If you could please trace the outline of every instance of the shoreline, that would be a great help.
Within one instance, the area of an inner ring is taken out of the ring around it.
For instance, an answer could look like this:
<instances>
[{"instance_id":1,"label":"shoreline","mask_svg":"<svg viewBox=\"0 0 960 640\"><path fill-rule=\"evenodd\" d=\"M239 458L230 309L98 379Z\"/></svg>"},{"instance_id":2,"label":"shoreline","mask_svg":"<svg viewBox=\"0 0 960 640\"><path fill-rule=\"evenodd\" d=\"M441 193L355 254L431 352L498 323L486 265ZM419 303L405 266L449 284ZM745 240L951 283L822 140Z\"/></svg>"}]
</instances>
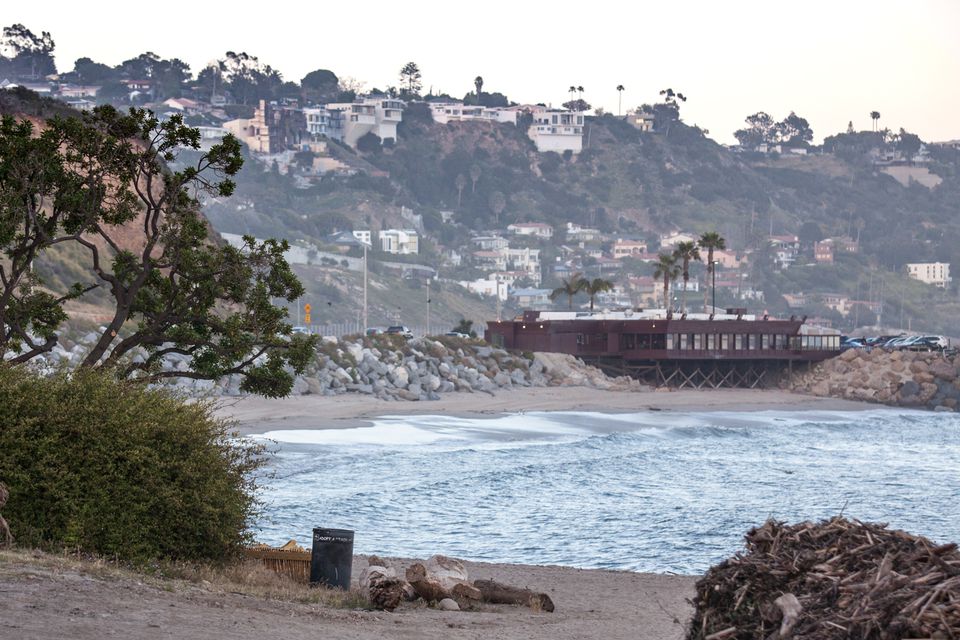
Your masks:
<instances>
[{"instance_id":1,"label":"shoreline","mask_svg":"<svg viewBox=\"0 0 960 640\"><path fill-rule=\"evenodd\" d=\"M607 391L583 387L540 387L499 391L495 394L458 392L446 394L436 401L386 401L365 395L349 394L334 396L307 395L276 399L251 396L219 399L217 403L216 416L234 422L232 430L242 437L280 430L313 430L342 429L370 426L373 420L387 416L432 415L450 415L466 418L487 418L522 412L581 412L626 413L649 411L703 412L720 411L750 412L761 411L859 411L883 409L884 405L855 401L806 395L782 390L729 389L709 390Z\"/></svg>"}]
</instances>

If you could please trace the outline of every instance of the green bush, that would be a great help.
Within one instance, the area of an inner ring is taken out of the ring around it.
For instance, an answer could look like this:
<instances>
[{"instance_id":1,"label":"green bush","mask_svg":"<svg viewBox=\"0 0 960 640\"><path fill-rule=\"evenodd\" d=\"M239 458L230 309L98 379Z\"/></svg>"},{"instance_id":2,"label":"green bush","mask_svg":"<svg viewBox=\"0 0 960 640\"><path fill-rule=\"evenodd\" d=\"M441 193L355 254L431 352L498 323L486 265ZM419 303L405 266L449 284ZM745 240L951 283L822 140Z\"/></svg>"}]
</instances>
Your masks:
<instances>
[{"instance_id":1,"label":"green bush","mask_svg":"<svg viewBox=\"0 0 960 640\"><path fill-rule=\"evenodd\" d=\"M248 526L258 510L251 473L261 464L260 447L239 444L230 438L225 422L213 416L211 403L190 403L164 390L152 390L99 373L88 371L44 377L22 368L0 367L0 478L8 485L11 495L4 513L20 545L91 552L137 563L158 559L193 560L224 560L249 541Z\"/></svg>"}]
</instances>

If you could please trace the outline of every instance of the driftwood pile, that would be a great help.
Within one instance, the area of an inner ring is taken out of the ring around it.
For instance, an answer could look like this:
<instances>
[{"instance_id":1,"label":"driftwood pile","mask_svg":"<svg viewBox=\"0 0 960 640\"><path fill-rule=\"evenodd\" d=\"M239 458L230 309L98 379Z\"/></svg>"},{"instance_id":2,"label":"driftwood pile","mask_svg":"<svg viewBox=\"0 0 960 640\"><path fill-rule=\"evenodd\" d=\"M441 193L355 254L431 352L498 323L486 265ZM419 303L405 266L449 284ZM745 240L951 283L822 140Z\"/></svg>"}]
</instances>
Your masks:
<instances>
[{"instance_id":1,"label":"driftwood pile","mask_svg":"<svg viewBox=\"0 0 960 640\"><path fill-rule=\"evenodd\" d=\"M960 639L960 553L956 544L937 545L927 539L877 525L837 517L825 522L793 525L770 521L746 534L746 551L711 568L696 586L695 612L687 640L832 640L837 639L890 640L907 638L926 639Z\"/></svg>"},{"instance_id":2,"label":"driftwood pile","mask_svg":"<svg viewBox=\"0 0 960 640\"><path fill-rule=\"evenodd\" d=\"M440 555L435 555L423 563L418 562L408 566L403 579L379 557L371 556L359 580L361 590L365 592L374 608L392 611L404 601L412 601L420 598L445 610L459 610L483 603L523 605L539 611L554 612L554 604L547 594L501 584L491 580L470 581L466 570L460 561Z\"/></svg>"}]
</instances>

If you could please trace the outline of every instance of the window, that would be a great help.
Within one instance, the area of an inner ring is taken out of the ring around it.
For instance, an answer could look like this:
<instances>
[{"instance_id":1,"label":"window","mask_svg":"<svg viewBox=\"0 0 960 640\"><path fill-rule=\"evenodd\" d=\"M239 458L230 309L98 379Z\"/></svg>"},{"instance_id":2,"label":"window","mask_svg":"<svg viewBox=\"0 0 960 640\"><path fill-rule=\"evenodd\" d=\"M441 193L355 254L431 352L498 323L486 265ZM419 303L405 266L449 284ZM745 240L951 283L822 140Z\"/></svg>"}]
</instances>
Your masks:
<instances>
[{"instance_id":1,"label":"window","mask_svg":"<svg viewBox=\"0 0 960 640\"><path fill-rule=\"evenodd\" d=\"M748 350L756 350L757 348L758 337L757 334L748 334Z\"/></svg>"},{"instance_id":2,"label":"window","mask_svg":"<svg viewBox=\"0 0 960 640\"><path fill-rule=\"evenodd\" d=\"M707 334L707 344L706 348L709 350L715 350L717 345L716 334Z\"/></svg>"},{"instance_id":3,"label":"window","mask_svg":"<svg viewBox=\"0 0 960 640\"><path fill-rule=\"evenodd\" d=\"M674 349L675 341L674 334L666 334L666 350L670 350ZM655 339L658 336L654 336Z\"/></svg>"},{"instance_id":4,"label":"window","mask_svg":"<svg viewBox=\"0 0 960 640\"><path fill-rule=\"evenodd\" d=\"M576 343L577 345L581 345L585 344L585 338L584 334L577 334L576 339Z\"/></svg>"},{"instance_id":5,"label":"window","mask_svg":"<svg viewBox=\"0 0 960 640\"><path fill-rule=\"evenodd\" d=\"M553 115L551 121L552 124L558 124L558 120L557 115Z\"/></svg>"},{"instance_id":6,"label":"window","mask_svg":"<svg viewBox=\"0 0 960 640\"><path fill-rule=\"evenodd\" d=\"M730 334L720 334L720 350L728 350L730 347Z\"/></svg>"},{"instance_id":7,"label":"window","mask_svg":"<svg viewBox=\"0 0 960 640\"><path fill-rule=\"evenodd\" d=\"M762 334L761 339L761 350L768 350L770 347L770 334Z\"/></svg>"},{"instance_id":8,"label":"window","mask_svg":"<svg viewBox=\"0 0 960 640\"><path fill-rule=\"evenodd\" d=\"M679 334L679 350L689 350L689 334Z\"/></svg>"},{"instance_id":9,"label":"window","mask_svg":"<svg viewBox=\"0 0 960 640\"><path fill-rule=\"evenodd\" d=\"M745 337L741 334L736 334L734 337L734 349L739 351L744 349L743 338Z\"/></svg>"},{"instance_id":10,"label":"window","mask_svg":"<svg viewBox=\"0 0 960 640\"><path fill-rule=\"evenodd\" d=\"M693 340L693 349L698 350L702 350L704 342L703 339L703 334L695 334L692 336Z\"/></svg>"}]
</instances>

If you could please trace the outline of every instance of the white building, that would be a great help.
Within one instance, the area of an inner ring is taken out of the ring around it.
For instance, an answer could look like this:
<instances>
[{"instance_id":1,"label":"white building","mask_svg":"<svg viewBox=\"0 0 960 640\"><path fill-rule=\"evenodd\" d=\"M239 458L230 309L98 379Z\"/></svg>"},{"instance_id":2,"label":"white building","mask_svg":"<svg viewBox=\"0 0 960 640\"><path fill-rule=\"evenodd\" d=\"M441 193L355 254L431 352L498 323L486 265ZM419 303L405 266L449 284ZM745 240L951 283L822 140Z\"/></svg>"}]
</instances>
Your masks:
<instances>
[{"instance_id":1,"label":"white building","mask_svg":"<svg viewBox=\"0 0 960 640\"><path fill-rule=\"evenodd\" d=\"M329 110L325 106L304 108L303 111L308 132L315 138L324 137L333 137L331 129L331 115Z\"/></svg>"},{"instance_id":2,"label":"white building","mask_svg":"<svg viewBox=\"0 0 960 640\"><path fill-rule=\"evenodd\" d=\"M509 292L518 275L500 272L502 273L497 273L489 274L487 278L470 281L459 281L459 284L471 292L483 296L496 296L502 301L507 301Z\"/></svg>"},{"instance_id":3,"label":"white building","mask_svg":"<svg viewBox=\"0 0 960 640\"><path fill-rule=\"evenodd\" d=\"M946 288L951 280L950 273L950 263L910 263L906 264L908 275L912 278L928 284L943 288Z\"/></svg>"},{"instance_id":4,"label":"white building","mask_svg":"<svg viewBox=\"0 0 960 640\"><path fill-rule=\"evenodd\" d=\"M597 229L584 227L579 224L571 222L566 222L566 239L571 242L586 242L601 239L603 234Z\"/></svg>"},{"instance_id":5,"label":"white building","mask_svg":"<svg viewBox=\"0 0 960 640\"><path fill-rule=\"evenodd\" d=\"M322 135L339 140L351 147L356 147L357 141L366 134L372 133L384 141L388 140L395 141L397 136L396 129L398 124L402 119L402 111L405 105L403 101L381 96L359 98L352 103L337 103L329 104L324 107L305 109L308 129L317 135ZM315 119L311 128L311 116Z\"/></svg>"},{"instance_id":6,"label":"white building","mask_svg":"<svg viewBox=\"0 0 960 640\"><path fill-rule=\"evenodd\" d=\"M654 114L649 113L638 110L630 113L624 118L630 125L643 132L648 132L652 131L655 122L655 118Z\"/></svg>"},{"instance_id":7,"label":"white building","mask_svg":"<svg viewBox=\"0 0 960 640\"><path fill-rule=\"evenodd\" d=\"M353 237L365 244L372 247L372 234L370 230L353 230L352 233Z\"/></svg>"},{"instance_id":8,"label":"white building","mask_svg":"<svg viewBox=\"0 0 960 640\"><path fill-rule=\"evenodd\" d=\"M539 152L553 151L559 153L567 151L578 153L582 150L584 113L544 107L538 107L532 111L533 121L528 131L528 135L534 142Z\"/></svg>"},{"instance_id":9,"label":"white building","mask_svg":"<svg viewBox=\"0 0 960 640\"><path fill-rule=\"evenodd\" d=\"M544 223L516 223L508 226L507 231L513 234L518 235L534 236L545 239L549 239L553 237L554 231L551 225Z\"/></svg>"},{"instance_id":10,"label":"white building","mask_svg":"<svg viewBox=\"0 0 960 640\"><path fill-rule=\"evenodd\" d=\"M390 229L381 231L379 235L381 250L386 253L397 254L419 254L419 237L417 232L413 230Z\"/></svg>"},{"instance_id":11,"label":"white building","mask_svg":"<svg viewBox=\"0 0 960 640\"><path fill-rule=\"evenodd\" d=\"M432 118L436 123L445 124L451 122L484 121L498 123L508 123L516 125L519 113L518 108L486 107L475 105L465 105L461 102L435 102L430 105Z\"/></svg>"},{"instance_id":12,"label":"white building","mask_svg":"<svg viewBox=\"0 0 960 640\"><path fill-rule=\"evenodd\" d=\"M504 249L509 245L509 241L507 239L500 236L475 236L471 241L478 249L483 251Z\"/></svg>"},{"instance_id":13,"label":"white building","mask_svg":"<svg viewBox=\"0 0 960 640\"><path fill-rule=\"evenodd\" d=\"M516 248L505 247L497 249L475 251L472 255L476 266L482 270L514 273L519 277L526 278L538 286L542 279L540 253L540 249Z\"/></svg>"}]
</instances>

